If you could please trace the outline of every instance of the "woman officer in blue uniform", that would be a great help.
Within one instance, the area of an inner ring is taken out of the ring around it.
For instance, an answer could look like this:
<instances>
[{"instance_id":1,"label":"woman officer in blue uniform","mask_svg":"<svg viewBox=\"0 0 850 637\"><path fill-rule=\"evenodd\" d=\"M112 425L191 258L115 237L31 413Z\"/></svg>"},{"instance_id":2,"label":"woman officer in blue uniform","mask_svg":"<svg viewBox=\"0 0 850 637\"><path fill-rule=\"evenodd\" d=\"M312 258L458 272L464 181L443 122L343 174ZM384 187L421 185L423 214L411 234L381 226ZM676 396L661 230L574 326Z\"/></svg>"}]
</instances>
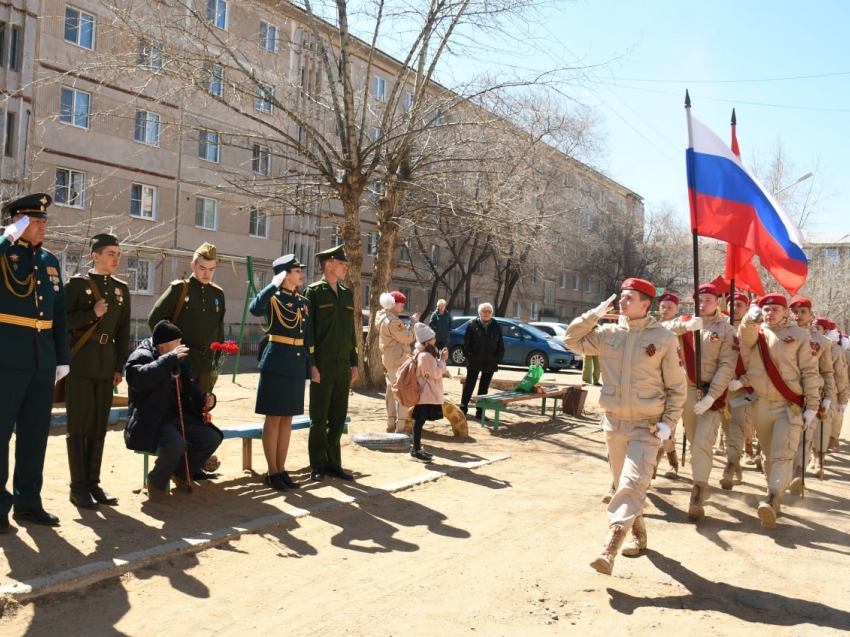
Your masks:
<instances>
[{"instance_id":1,"label":"woman officer in blue uniform","mask_svg":"<svg viewBox=\"0 0 850 637\"><path fill-rule=\"evenodd\" d=\"M310 303L296 291L303 282L302 265L293 253L274 260L273 267L275 275L271 283L256 296L249 309L254 316L262 317L267 323L268 342L259 364L260 375L255 412L265 416L262 440L268 467L266 484L279 491L299 487L284 470L291 433L292 416L304 413L305 380L310 378L311 364L309 322Z\"/></svg>"}]
</instances>

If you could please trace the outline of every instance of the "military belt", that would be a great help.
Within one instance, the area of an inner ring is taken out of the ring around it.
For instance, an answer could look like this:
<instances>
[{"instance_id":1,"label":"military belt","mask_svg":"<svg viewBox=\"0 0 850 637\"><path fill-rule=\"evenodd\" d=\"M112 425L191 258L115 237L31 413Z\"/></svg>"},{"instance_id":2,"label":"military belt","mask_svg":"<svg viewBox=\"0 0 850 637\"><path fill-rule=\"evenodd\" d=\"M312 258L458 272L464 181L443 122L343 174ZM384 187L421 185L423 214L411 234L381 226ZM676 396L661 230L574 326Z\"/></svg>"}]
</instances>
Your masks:
<instances>
[{"instance_id":1,"label":"military belt","mask_svg":"<svg viewBox=\"0 0 850 637\"><path fill-rule=\"evenodd\" d=\"M39 331L43 330L52 329L53 324L53 320L36 319L6 314L0 314L0 323L4 323L26 327L33 328Z\"/></svg>"},{"instance_id":2,"label":"military belt","mask_svg":"<svg viewBox=\"0 0 850 637\"><path fill-rule=\"evenodd\" d=\"M280 336L274 335L270 335L269 340L273 342L289 345L302 346L304 343L303 339L296 339L289 337Z\"/></svg>"},{"instance_id":3,"label":"military belt","mask_svg":"<svg viewBox=\"0 0 850 637\"><path fill-rule=\"evenodd\" d=\"M105 333L99 334L92 334L87 340L96 342L101 345L109 344L112 340L112 335Z\"/></svg>"}]
</instances>

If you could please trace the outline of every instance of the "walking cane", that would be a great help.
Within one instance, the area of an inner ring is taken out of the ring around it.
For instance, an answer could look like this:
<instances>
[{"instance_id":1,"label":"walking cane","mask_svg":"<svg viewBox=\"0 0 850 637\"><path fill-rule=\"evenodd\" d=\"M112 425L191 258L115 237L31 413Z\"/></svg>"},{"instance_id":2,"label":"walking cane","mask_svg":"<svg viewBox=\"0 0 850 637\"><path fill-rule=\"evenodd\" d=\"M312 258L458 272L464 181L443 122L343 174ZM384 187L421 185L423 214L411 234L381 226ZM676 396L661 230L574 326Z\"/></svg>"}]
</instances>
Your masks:
<instances>
[{"instance_id":1,"label":"walking cane","mask_svg":"<svg viewBox=\"0 0 850 637\"><path fill-rule=\"evenodd\" d=\"M825 454L824 449L824 439L825 419L819 419L820 433L820 451L816 451L816 457L820 464L819 477L820 481L824 481L824 464L826 452Z\"/></svg>"},{"instance_id":2,"label":"walking cane","mask_svg":"<svg viewBox=\"0 0 850 637\"><path fill-rule=\"evenodd\" d=\"M188 454L188 441L186 440L185 427L183 416L181 390L179 371L178 374L174 376L176 387L179 419L181 428L181 435L187 444L187 448L184 452L184 459L186 471L187 489L188 493L192 493L192 482L191 475L189 471Z\"/></svg>"}]
</instances>

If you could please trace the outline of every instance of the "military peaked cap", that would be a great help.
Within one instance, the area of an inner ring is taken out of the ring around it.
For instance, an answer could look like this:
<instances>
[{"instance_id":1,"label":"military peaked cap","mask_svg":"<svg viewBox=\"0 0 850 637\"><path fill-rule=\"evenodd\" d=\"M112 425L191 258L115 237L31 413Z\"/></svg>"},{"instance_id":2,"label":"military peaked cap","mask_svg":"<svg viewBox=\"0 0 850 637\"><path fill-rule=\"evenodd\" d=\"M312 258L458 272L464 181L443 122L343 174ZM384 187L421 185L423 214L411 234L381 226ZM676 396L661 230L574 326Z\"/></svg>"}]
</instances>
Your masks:
<instances>
[{"instance_id":1,"label":"military peaked cap","mask_svg":"<svg viewBox=\"0 0 850 637\"><path fill-rule=\"evenodd\" d=\"M344 245L340 245L315 254L321 264L330 259L334 259L347 262L348 260L345 253Z\"/></svg>"},{"instance_id":2,"label":"military peaked cap","mask_svg":"<svg viewBox=\"0 0 850 637\"><path fill-rule=\"evenodd\" d=\"M2 213L7 214L11 217L21 214L25 214L35 218L48 219L46 209L52 202L52 197L45 193L36 193L25 196L6 204L2 209Z\"/></svg>"}]
</instances>

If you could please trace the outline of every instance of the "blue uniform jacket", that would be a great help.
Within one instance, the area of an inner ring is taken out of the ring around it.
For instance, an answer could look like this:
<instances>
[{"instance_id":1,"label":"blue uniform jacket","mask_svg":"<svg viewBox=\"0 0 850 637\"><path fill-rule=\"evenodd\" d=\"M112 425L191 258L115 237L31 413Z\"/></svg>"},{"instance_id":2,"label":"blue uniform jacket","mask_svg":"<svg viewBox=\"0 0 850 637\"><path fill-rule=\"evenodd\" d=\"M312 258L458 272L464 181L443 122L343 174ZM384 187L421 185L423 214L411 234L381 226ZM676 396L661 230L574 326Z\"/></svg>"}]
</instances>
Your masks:
<instances>
[{"instance_id":1,"label":"blue uniform jacket","mask_svg":"<svg viewBox=\"0 0 850 637\"><path fill-rule=\"evenodd\" d=\"M310 315L310 302L298 293L269 284L251 302L249 309L252 315L264 318L268 325L268 335L290 339L292 343L276 342L270 338L259 363L259 369L288 377L310 379L312 365L310 353L311 339L309 313ZM294 344L299 340L302 344Z\"/></svg>"}]
</instances>

